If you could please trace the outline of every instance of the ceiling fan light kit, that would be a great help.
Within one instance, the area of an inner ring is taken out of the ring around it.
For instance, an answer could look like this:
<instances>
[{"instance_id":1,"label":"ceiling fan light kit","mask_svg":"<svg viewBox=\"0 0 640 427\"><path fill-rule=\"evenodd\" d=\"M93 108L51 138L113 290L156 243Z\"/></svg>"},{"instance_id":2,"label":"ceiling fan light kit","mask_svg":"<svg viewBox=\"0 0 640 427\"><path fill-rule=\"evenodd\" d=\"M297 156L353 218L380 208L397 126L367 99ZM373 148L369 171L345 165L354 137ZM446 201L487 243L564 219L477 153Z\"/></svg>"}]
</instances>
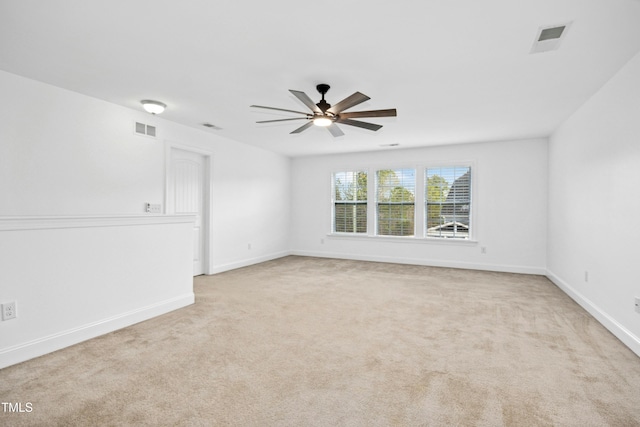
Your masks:
<instances>
[{"instance_id":1,"label":"ceiling fan light kit","mask_svg":"<svg viewBox=\"0 0 640 427\"><path fill-rule=\"evenodd\" d=\"M315 103L304 92L293 90L288 90L306 106L312 111L308 113L298 111L279 108L256 105L251 105L251 107L301 114L305 117L259 121L256 123L268 123L299 120L307 120L307 123L291 132L291 134L297 134L307 129L313 125L327 128L331 134L335 137L343 136L344 134L337 124L343 124L363 128L368 130L377 131L383 126L375 124L352 119L357 118L380 117L394 117L398 115L396 109L375 110L352 112L344 111L370 99L369 97L359 92L357 92L339 102L333 106L326 101L324 97L330 88L329 84L320 84L315 87L322 96L321 102Z\"/></svg>"},{"instance_id":2,"label":"ceiling fan light kit","mask_svg":"<svg viewBox=\"0 0 640 427\"><path fill-rule=\"evenodd\" d=\"M330 126L333 122L330 118L326 117L319 116L313 119L313 121L314 125L323 127Z\"/></svg>"}]
</instances>

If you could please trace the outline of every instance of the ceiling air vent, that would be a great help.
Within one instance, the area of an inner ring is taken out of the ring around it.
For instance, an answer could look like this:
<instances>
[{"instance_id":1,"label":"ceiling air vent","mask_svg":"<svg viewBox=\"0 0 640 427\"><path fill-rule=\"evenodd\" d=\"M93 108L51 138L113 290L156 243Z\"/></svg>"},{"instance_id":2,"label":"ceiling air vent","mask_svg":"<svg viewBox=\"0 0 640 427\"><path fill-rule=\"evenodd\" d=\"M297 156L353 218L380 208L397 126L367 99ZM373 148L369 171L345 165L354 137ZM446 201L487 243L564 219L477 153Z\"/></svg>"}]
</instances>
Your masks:
<instances>
[{"instance_id":1,"label":"ceiling air vent","mask_svg":"<svg viewBox=\"0 0 640 427\"><path fill-rule=\"evenodd\" d=\"M202 126L212 129L217 130L221 130L223 129L213 124L206 122L208 123L203 123Z\"/></svg>"},{"instance_id":2,"label":"ceiling air vent","mask_svg":"<svg viewBox=\"0 0 640 427\"><path fill-rule=\"evenodd\" d=\"M563 39L565 38L569 28L571 26L571 22L562 24L550 26L545 26L539 28L532 47L530 53L537 53L550 51L558 49Z\"/></svg>"},{"instance_id":3,"label":"ceiling air vent","mask_svg":"<svg viewBox=\"0 0 640 427\"><path fill-rule=\"evenodd\" d=\"M155 138L156 136L156 127L139 122L135 122L135 134L147 136Z\"/></svg>"}]
</instances>

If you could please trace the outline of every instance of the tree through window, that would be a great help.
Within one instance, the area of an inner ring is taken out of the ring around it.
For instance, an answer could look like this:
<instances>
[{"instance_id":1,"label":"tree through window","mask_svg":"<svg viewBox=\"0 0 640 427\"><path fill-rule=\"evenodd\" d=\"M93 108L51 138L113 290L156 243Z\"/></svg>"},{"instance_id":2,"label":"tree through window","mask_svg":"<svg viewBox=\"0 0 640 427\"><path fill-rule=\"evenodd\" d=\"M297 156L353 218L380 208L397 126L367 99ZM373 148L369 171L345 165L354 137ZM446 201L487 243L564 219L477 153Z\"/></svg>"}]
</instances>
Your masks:
<instances>
[{"instance_id":1,"label":"tree through window","mask_svg":"<svg viewBox=\"0 0 640 427\"><path fill-rule=\"evenodd\" d=\"M367 171L346 171L344 172L336 172L333 177L334 197L333 215L334 223L334 232L345 233L367 233Z\"/></svg>"},{"instance_id":2,"label":"tree through window","mask_svg":"<svg viewBox=\"0 0 640 427\"><path fill-rule=\"evenodd\" d=\"M383 169L376 172L377 192L377 235L402 236L413 236L415 233L415 169Z\"/></svg>"}]
</instances>

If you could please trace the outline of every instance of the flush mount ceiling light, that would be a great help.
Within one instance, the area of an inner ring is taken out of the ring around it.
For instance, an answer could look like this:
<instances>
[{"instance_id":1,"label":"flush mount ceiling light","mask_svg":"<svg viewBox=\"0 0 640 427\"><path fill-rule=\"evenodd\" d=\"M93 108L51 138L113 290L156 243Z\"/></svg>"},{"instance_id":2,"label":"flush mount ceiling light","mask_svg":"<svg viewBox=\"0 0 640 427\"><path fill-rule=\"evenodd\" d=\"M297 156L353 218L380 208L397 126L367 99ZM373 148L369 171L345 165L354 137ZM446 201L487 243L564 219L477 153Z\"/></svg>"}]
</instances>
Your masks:
<instances>
[{"instance_id":1,"label":"flush mount ceiling light","mask_svg":"<svg viewBox=\"0 0 640 427\"><path fill-rule=\"evenodd\" d=\"M148 100L142 100L141 103L146 111L152 114L158 114L162 113L165 109L167 105L163 103L158 101Z\"/></svg>"}]
</instances>

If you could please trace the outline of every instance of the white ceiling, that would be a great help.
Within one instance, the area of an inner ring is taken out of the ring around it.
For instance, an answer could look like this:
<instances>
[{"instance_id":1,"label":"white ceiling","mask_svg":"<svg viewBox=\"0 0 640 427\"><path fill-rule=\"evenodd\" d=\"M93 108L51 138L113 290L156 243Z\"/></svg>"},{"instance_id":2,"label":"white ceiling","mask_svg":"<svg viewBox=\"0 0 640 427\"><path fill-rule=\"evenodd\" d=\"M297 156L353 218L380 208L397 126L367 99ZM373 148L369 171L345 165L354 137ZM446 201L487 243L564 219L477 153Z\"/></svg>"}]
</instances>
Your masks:
<instances>
[{"instance_id":1,"label":"white ceiling","mask_svg":"<svg viewBox=\"0 0 640 427\"><path fill-rule=\"evenodd\" d=\"M100 1L74 0L0 0L0 69L139 110L141 99L154 99L167 103L166 119L291 156L387 149L379 146L398 142L398 148L547 136L640 50L640 2L636 0L381 0L332 2L209 0L122 0ZM303 90L316 102L321 98L314 88L319 82L332 85L326 99L333 104L358 90L372 98L349 111L397 108L398 118L362 119L384 125L378 133L343 125L344 137L333 138L326 129L313 127L298 135L288 134L304 122L260 125L254 121L296 116L249 108L253 104L306 111L288 89ZM558 51L529 54L539 27L573 21ZM207 121L223 129L210 131L200 125Z\"/></svg>"}]
</instances>

